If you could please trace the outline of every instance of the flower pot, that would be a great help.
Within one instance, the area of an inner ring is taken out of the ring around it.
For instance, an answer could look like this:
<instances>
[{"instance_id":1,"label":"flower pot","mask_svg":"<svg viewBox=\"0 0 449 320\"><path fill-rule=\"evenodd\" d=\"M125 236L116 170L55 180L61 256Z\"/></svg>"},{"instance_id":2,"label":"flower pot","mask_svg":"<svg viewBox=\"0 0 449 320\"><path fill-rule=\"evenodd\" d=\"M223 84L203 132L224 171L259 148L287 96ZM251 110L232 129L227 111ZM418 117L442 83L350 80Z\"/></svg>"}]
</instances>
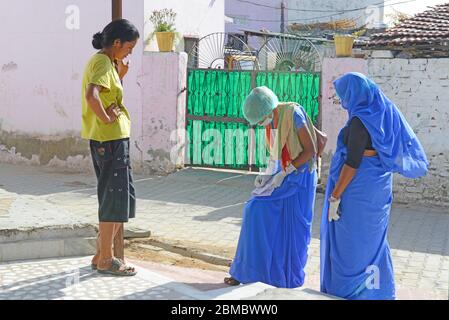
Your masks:
<instances>
[{"instance_id":1,"label":"flower pot","mask_svg":"<svg viewBox=\"0 0 449 320\"><path fill-rule=\"evenodd\" d=\"M352 55L352 50L354 41L354 37L350 35L336 35L334 36L334 40L336 51L336 56L339 57L347 57Z\"/></svg>"},{"instance_id":2,"label":"flower pot","mask_svg":"<svg viewBox=\"0 0 449 320\"><path fill-rule=\"evenodd\" d=\"M175 33L173 32L155 32L157 40L158 46L160 52L168 52L172 51L174 43Z\"/></svg>"}]
</instances>

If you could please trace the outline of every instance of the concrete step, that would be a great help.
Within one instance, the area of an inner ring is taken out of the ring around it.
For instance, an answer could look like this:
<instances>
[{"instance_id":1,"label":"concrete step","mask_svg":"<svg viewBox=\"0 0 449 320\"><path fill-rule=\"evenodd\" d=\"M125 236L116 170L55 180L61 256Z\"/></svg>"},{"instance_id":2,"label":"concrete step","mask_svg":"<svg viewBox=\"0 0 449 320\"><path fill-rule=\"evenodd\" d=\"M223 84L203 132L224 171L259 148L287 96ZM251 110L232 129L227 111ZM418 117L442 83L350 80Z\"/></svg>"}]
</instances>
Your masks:
<instances>
[{"instance_id":1,"label":"concrete step","mask_svg":"<svg viewBox=\"0 0 449 320\"><path fill-rule=\"evenodd\" d=\"M277 288L270 288L263 291L252 297L248 298L250 300L345 300L335 296L328 295L323 293L306 287L291 289Z\"/></svg>"},{"instance_id":2,"label":"concrete step","mask_svg":"<svg viewBox=\"0 0 449 320\"><path fill-rule=\"evenodd\" d=\"M265 301L274 300L343 300L340 298L324 294L318 291L304 287L292 289L278 288L259 282L250 284L228 287L207 292L209 299L218 300L267 300Z\"/></svg>"},{"instance_id":3,"label":"concrete step","mask_svg":"<svg viewBox=\"0 0 449 320\"><path fill-rule=\"evenodd\" d=\"M67 257L91 255L95 253L96 247L96 228L92 225L87 224L85 225L66 225L36 228L0 229L0 262L20 260L42 259L46 258Z\"/></svg>"}]
</instances>

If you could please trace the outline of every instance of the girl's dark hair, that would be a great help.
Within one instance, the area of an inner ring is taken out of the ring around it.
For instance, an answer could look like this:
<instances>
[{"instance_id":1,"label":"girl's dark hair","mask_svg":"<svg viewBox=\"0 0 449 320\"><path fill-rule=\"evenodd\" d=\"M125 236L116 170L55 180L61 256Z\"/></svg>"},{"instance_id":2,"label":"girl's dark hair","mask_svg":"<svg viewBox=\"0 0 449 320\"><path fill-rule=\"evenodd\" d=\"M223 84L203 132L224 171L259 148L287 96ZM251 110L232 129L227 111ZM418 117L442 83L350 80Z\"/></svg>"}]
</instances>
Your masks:
<instances>
[{"instance_id":1,"label":"girl's dark hair","mask_svg":"<svg viewBox=\"0 0 449 320\"><path fill-rule=\"evenodd\" d=\"M119 39L122 43L134 41L140 37L140 35L136 27L129 21L125 19L120 19L113 21L106 26L103 31L98 33L94 34L92 42L93 47L98 50L112 46L112 45L116 39Z\"/></svg>"}]
</instances>

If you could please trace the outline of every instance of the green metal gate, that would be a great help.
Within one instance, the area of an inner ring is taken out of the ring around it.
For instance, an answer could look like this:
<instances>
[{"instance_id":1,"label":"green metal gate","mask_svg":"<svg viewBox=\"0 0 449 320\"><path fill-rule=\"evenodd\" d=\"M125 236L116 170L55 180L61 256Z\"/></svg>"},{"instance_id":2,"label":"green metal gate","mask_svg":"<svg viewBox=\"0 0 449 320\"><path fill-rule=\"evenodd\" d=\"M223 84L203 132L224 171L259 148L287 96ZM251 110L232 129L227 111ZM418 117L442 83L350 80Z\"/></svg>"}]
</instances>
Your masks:
<instances>
[{"instance_id":1,"label":"green metal gate","mask_svg":"<svg viewBox=\"0 0 449 320\"><path fill-rule=\"evenodd\" d=\"M320 89L321 73L273 71L256 71L212 69L189 69L188 74L186 127L188 137L187 164L194 166L240 169L253 169L265 167L267 158L267 152L265 148L264 128L260 127L251 128L242 115L242 105L244 100L253 87L264 85L273 90L281 102L293 101L302 105L313 121L317 123L319 119Z\"/></svg>"}]
</instances>

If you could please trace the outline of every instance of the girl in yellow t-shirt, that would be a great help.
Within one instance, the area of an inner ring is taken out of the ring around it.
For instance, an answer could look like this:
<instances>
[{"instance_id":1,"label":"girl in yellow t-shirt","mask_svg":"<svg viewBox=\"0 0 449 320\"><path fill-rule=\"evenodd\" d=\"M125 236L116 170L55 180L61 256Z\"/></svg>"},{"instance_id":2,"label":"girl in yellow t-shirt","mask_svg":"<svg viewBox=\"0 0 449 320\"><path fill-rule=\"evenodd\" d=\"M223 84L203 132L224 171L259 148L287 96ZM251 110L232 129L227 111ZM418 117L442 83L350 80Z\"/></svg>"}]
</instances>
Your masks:
<instances>
[{"instance_id":1,"label":"girl in yellow t-shirt","mask_svg":"<svg viewBox=\"0 0 449 320\"><path fill-rule=\"evenodd\" d=\"M135 194L129 156L129 141L131 124L129 114L123 103L123 88L121 82L128 70L130 64L124 64L123 60L131 53L139 38L139 33L135 26L125 19L113 21L106 26L103 31L95 34L92 41L93 47L99 51L92 56L85 69L82 87L82 137L89 140L93 164L98 181L97 190L99 206L99 235L97 243L97 252L92 261L92 268L102 273L124 276L131 276L136 274L134 268L125 265L124 261L113 256L113 240L115 236L123 227L123 223L135 217Z\"/></svg>"}]
</instances>

